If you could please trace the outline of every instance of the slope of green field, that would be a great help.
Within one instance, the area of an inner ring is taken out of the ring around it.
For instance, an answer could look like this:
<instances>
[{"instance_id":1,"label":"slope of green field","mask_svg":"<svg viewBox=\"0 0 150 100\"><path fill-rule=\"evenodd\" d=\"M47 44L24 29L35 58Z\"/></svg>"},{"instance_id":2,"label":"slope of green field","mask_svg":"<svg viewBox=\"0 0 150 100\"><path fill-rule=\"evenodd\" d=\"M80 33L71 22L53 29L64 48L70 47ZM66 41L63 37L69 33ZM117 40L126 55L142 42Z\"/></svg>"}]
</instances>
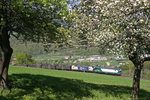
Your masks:
<instances>
[{"instance_id":1,"label":"slope of green field","mask_svg":"<svg viewBox=\"0 0 150 100\"><path fill-rule=\"evenodd\" d=\"M132 83L132 79L118 76L114 76L98 74L79 72L66 71L52 70L33 68L21 67L10 66L9 73L9 78L11 85L11 92L7 91L3 91L0 95L0 100L130 100L130 96L132 88L131 89ZM150 96L150 81L148 80L141 80L141 84L140 97L141 100L149 100Z\"/></svg>"}]
</instances>

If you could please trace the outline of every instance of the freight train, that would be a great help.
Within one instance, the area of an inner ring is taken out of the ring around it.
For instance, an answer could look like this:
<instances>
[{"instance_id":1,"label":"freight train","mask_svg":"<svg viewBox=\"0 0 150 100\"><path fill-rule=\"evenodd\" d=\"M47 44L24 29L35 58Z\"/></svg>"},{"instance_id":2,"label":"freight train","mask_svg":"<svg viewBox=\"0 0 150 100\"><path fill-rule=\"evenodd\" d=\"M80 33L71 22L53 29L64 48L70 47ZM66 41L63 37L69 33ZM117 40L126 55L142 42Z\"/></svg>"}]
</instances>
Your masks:
<instances>
[{"instance_id":1,"label":"freight train","mask_svg":"<svg viewBox=\"0 0 150 100\"><path fill-rule=\"evenodd\" d=\"M69 66L63 65L56 65L42 64L13 64L16 66L20 66L31 67L38 68L51 69L62 70L77 71L87 72L96 73L108 74L115 75L121 75L122 71L120 68L115 68L117 67L113 68L106 67L92 66L81 66L73 65Z\"/></svg>"}]
</instances>

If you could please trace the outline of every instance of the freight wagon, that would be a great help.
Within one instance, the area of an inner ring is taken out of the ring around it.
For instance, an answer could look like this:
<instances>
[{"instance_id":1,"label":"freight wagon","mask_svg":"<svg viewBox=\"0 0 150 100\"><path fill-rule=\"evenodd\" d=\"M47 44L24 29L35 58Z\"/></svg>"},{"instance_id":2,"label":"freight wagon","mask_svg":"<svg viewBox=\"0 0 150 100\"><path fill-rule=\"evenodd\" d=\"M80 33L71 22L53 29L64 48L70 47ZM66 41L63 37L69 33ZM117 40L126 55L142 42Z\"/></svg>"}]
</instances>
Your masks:
<instances>
[{"instance_id":1,"label":"freight wagon","mask_svg":"<svg viewBox=\"0 0 150 100\"><path fill-rule=\"evenodd\" d=\"M96 67L88 66L78 66L72 65L71 69L77 71L94 71L92 70Z\"/></svg>"}]
</instances>

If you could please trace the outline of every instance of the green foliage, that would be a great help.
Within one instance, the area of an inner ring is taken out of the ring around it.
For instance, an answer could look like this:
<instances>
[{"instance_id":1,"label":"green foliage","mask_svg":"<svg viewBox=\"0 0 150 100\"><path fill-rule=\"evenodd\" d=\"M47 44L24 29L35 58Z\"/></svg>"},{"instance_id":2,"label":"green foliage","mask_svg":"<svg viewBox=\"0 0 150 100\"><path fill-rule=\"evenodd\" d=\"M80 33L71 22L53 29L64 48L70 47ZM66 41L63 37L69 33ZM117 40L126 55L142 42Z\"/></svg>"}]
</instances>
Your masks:
<instances>
[{"instance_id":1,"label":"green foliage","mask_svg":"<svg viewBox=\"0 0 150 100\"><path fill-rule=\"evenodd\" d=\"M34 64L35 62L33 58L32 59L32 55L23 53L18 53L16 56L16 63L19 64Z\"/></svg>"},{"instance_id":2,"label":"green foliage","mask_svg":"<svg viewBox=\"0 0 150 100\"><path fill-rule=\"evenodd\" d=\"M14 1L6 0L2 0L4 1L0 1L0 21L0 25L7 26L8 26L8 33L10 30L10 35L17 37L21 37L22 40L26 40L27 41L31 40L35 42L45 42L43 43L51 42L55 42L61 38L62 39L65 34L61 32L59 32L59 28L61 28L63 27L59 24L67 23L67 20L63 19L68 17L69 10L67 6L67 3L70 3L66 0L33 0L29 1L23 0L12 0Z\"/></svg>"}]
</instances>

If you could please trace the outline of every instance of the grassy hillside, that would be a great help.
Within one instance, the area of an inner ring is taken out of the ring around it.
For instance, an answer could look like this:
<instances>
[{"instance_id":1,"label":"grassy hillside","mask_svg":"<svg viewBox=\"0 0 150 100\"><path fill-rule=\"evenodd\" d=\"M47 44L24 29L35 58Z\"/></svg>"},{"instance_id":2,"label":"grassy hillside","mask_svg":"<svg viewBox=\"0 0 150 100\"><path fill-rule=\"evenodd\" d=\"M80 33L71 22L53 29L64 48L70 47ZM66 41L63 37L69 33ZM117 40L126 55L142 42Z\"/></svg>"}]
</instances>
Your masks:
<instances>
[{"instance_id":1,"label":"grassy hillside","mask_svg":"<svg viewBox=\"0 0 150 100\"><path fill-rule=\"evenodd\" d=\"M30 68L20 67L10 66L9 73L9 77L11 84L12 89L10 93L8 92L10 91L3 91L0 95L0 100L130 100L131 89L132 83L132 79L128 78L125 78L117 76L111 76L99 74L86 73L82 72L61 71L55 70L51 70L34 68ZM140 99L143 100L148 100L150 97L150 81L148 80L142 80L141 82Z\"/></svg>"}]
</instances>

